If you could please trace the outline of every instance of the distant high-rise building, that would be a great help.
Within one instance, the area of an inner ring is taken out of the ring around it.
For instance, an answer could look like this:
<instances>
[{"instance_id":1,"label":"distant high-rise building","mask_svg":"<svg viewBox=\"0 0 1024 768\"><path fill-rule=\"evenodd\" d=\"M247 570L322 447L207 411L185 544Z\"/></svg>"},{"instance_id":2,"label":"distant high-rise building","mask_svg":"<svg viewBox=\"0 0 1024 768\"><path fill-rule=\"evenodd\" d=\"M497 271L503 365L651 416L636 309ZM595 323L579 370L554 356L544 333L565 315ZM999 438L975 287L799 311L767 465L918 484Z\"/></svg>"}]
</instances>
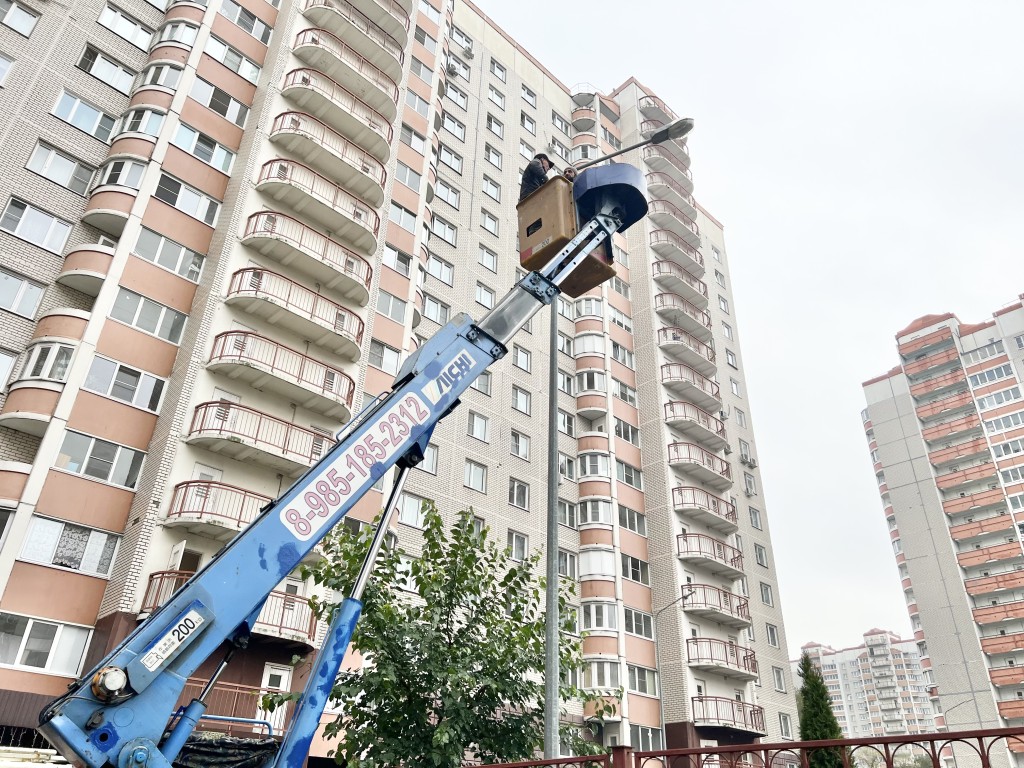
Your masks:
<instances>
[{"instance_id":1,"label":"distant high-rise building","mask_svg":"<svg viewBox=\"0 0 1024 768\"><path fill-rule=\"evenodd\" d=\"M518 279L516 204L521 170L538 151L563 167L635 142L676 117L659 97L632 78L606 95L589 86L567 87L472 4L429 0L81 0L74 9L33 0L9 0L0 17L0 121L6 160L0 220L0 727L8 742L28 733L40 708L115 645L332 446L338 429L392 382L402 360L459 310L482 316ZM618 276L583 298L559 300L558 414L562 575L579 582L579 626L587 633L581 683L592 690L626 691L603 734L605 742L650 747L793 737L796 712L722 225L694 201L688 144L676 140L627 155L647 175L651 216L614 241ZM433 498L448 515L469 505L518 557L543 545L545 526L547 311L513 341L507 358L478 381L443 425L401 499L395 533L410 558L419 548L420 499ZM322 633L304 600L314 587L295 573L269 597L247 650L230 665L209 700L213 712L288 724L288 711L258 712L254 692L303 684L290 659L311 652ZM348 524L370 520L383 502L387 479L354 510ZM206 666L184 691L192 696L211 670Z\"/></svg>"}]
</instances>

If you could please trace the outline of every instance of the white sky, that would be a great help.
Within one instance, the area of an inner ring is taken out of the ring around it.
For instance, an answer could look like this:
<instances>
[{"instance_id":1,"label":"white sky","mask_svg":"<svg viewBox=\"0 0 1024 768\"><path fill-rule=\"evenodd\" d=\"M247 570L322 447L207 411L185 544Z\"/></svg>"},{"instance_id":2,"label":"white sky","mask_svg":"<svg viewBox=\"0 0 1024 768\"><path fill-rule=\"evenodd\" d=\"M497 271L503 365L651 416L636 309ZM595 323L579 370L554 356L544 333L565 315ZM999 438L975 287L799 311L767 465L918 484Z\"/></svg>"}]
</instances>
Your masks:
<instances>
[{"instance_id":1,"label":"white sky","mask_svg":"<svg viewBox=\"0 0 1024 768\"><path fill-rule=\"evenodd\" d=\"M1024 291L1021 264L1024 216L1024 7L1018 0L862 0L856 3L819 0L649 0L576 2L477 0L478 6L567 85L586 80L607 93L633 75L681 114L697 120L690 140L697 200L725 224L740 335L791 654L811 639L839 647L860 644L863 631L878 626L909 635L909 623L859 417L864 404L860 382L886 371L898 362L893 334L923 314L953 311L965 323L981 322Z\"/></svg>"}]
</instances>

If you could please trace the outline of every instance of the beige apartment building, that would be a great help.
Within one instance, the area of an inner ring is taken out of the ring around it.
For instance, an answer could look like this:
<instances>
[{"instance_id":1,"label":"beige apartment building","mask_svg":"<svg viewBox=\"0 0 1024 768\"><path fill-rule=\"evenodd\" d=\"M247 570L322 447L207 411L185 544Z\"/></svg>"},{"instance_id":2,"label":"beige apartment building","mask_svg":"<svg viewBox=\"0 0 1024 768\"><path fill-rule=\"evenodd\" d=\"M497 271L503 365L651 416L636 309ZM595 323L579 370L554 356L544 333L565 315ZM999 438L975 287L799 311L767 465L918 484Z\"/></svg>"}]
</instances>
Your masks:
<instances>
[{"instance_id":1,"label":"beige apartment building","mask_svg":"<svg viewBox=\"0 0 1024 768\"><path fill-rule=\"evenodd\" d=\"M992 319L974 324L962 323L951 313L921 317L895 335L900 363L884 375L865 382L864 425L895 554L938 725L953 730L1018 726L1024 723L1024 554L1021 543L1022 525L1017 519L1024 508L1024 404L1021 393L1021 367L1024 360L1024 306L1019 300L993 313Z\"/></svg>"},{"instance_id":2,"label":"beige apartment building","mask_svg":"<svg viewBox=\"0 0 1024 768\"><path fill-rule=\"evenodd\" d=\"M659 97L632 78L608 94L589 86L567 87L471 3L430 0L84 0L73 5L7 0L0 7L0 109L5 170L0 201L0 730L8 744L28 739L38 710L114 646L333 445L335 433L373 397L387 390L401 361L456 311L482 315L518 278L515 207L521 170L535 152L546 151L560 167L632 143L675 116ZM694 201L688 145L674 142L626 157L647 174L652 214L615 242L618 276L582 299L559 302L560 560L564 577L577 580L586 687L625 693L602 734L605 743L650 747L793 737L797 717L722 225ZM410 558L417 554L420 498L433 498L447 514L470 505L519 557L543 544L545 507L547 333L545 311L434 433L434 445L407 484L394 531ZM289 661L313 651L322 632L305 602L313 587L295 574L268 598L248 649L229 665L209 701L212 713L269 718L287 728L288 711L258 712L257 691L301 688L303 667ZM381 505L386 482L358 505L351 520L370 520Z\"/></svg>"}]
</instances>

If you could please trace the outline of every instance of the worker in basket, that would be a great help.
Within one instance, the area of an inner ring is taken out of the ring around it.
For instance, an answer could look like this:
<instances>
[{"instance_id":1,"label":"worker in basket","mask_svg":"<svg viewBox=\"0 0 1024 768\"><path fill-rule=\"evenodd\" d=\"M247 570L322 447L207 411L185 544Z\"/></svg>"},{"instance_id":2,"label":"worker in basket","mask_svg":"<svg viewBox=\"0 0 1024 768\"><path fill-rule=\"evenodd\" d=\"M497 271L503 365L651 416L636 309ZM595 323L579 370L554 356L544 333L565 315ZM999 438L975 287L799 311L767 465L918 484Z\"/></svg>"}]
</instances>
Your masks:
<instances>
[{"instance_id":1,"label":"worker in basket","mask_svg":"<svg viewBox=\"0 0 1024 768\"><path fill-rule=\"evenodd\" d=\"M547 180L547 175L553 164L546 154L538 153L534 158L527 166L523 173L522 177L519 201L521 201L529 195L541 187Z\"/></svg>"}]
</instances>

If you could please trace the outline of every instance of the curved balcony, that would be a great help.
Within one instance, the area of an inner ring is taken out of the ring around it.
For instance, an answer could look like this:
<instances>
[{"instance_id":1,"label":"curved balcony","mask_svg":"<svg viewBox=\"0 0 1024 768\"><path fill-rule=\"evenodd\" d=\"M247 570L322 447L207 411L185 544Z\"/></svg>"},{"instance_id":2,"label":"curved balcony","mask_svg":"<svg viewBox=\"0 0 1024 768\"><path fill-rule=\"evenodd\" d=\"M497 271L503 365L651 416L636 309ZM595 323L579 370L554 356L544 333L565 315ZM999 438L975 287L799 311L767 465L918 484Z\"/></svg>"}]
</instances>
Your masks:
<instances>
[{"instance_id":1,"label":"curved balcony","mask_svg":"<svg viewBox=\"0 0 1024 768\"><path fill-rule=\"evenodd\" d=\"M711 585L701 584L688 584L683 587L683 609L686 613L708 618L728 626L741 628L750 626L749 602L748 598Z\"/></svg>"},{"instance_id":2,"label":"curved balcony","mask_svg":"<svg viewBox=\"0 0 1024 768\"><path fill-rule=\"evenodd\" d=\"M310 66L319 70L393 121L397 115L399 90L397 82L351 47L331 33L321 29L306 29L297 34L293 49L294 54Z\"/></svg>"},{"instance_id":3,"label":"curved balcony","mask_svg":"<svg viewBox=\"0 0 1024 768\"><path fill-rule=\"evenodd\" d=\"M666 230L661 229L650 232L649 237L650 246L663 258L671 260L696 277L702 277L705 271L704 260L698 251L673 232Z\"/></svg>"},{"instance_id":4,"label":"curved balcony","mask_svg":"<svg viewBox=\"0 0 1024 768\"><path fill-rule=\"evenodd\" d=\"M654 298L654 309L662 317L674 325L678 326L683 330L697 336L703 341L710 341L712 337L712 321L710 315L681 297L673 293L664 292L657 294Z\"/></svg>"},{"instance_id":5,"label":"curved balcony","mask_svg":"<svg viewBox=\"0 0 1024 768\"><path fill-rule=\"evenodd\" d=\"M392 37L399 42L403 49L409 43L409 32L411 28L410 9L395 0L351 0L351 4L357 8L360 12L380 27Z\"/></svg>"},{"instance_id":6,"label":"curved balcony","mask_svg":"<svg viewBox=\"0 0 1024 768\"><path fill-rule=\"evenodd\" d=\"M694 186L691 172L684 161L680 159L669 149L664 145L650 145L642 149L642 155L645 163L655 172L668 175L680 187L685 191L686 196L692 195Z\"/></svg>"},{"instance_id":7,"label":"curved balcony","mask_svg":"<svg viewBox=\"0 0 1024 768\"><path fill-rule=\"evenodd\" d=\"M689 167L691 161L688 145L686 142L686 136L681 139L671 140L664 142L659 146L667 146ZM659 129L666 127L666 124L659 119L641 121L639 129L641 134L646 138Z\"/></svg>"},{"instance_id":8,"label":"curved balcony","mask_svg":"<svg viewBox=\"0 0 1024 768\"><path fill-rule=\"evenodd\" d=\"M343 240L353 248L371 254L376 251L380 220L378 214L355 197L331 181L305 166L292 160L276 159L263 164L257 183L257 188L328 231L332 238Z\"/></svg>"},{"instance_id":9,"label":"curved balcony","mask_svg":"<svg viewBox=\"0 0 1024 768\"><path fill-rule=\"evenodd\" d=\"M279 470L291 475L296 475L309 468L332 448L335 442L333 438L252 408L227 401L211 401L197 405L185 441L240 461L249 461Z\"/></svg>"},{"instance_id":10,"label":"curved balcony","mask_svg":"<svg viewBox=\"0 0 1024 768\"><path fill-rule=\"evenodd\" d=\"M113 258L114 247L96 244L87 244L72 249L67 252L60 272L56 278L56 282L93 297L97 296L106 278Z\"/></svg>"},{"instance_id":11,"label":"curved balcony","mask_svg":"<svg viewBox=\"0 0 1024 768\"><path fill-rule=\"evenodd\" d=\"M672 203L666 200L652 199L649 205L649 216L656 225L677 235L695 249L699 248L701 243L699 228L694 220Z\"/></svg>"},{"instance_id":12,"label":"curved balcony","mask_svg":"<svg viewBox=\"0 0 1024 768\"><path fill-rule=\"evenodd\" d=\"M642 115L648 119L660 121L664 123L669 123L677 119L675 113L658 97L651 95L645 95L638 100L638 107Z\"/></svg>"},{"instance_id":13,"label":"curved balcony","mask_svg":"<svg viewBox=\"0 0 1024 768\"><path fill-rule=\"evenodd\" d=\"M655 172L646 174L646 178L649 190L656 198L665 199L671 202L679 209L685 211L692 210L691 218L696 217L696 203L691 193L684 188L668 174L664 173Z\"/></svg>"},{"instance_id":14,"label":"curved balcony","mask_svg":"<svg viewBox=\"0 0 1024 768\"><path fill-rule=\"evenodd\" d=\"M242 488L219 482L194 480L180 483L174 486L171 502L164 523L165 527L178 527L195 534L221 541L228 541L255 520L261 509L273 500L269 497L259 495Z\"/></svg>"},{"instance_id":15,"label":"curved balcony","mask_svg":"<svg viewBox=\"0 0 1024 768\"><path fill-rule=\"evenodd\" d=\"M677 550L679 559L699 566L722 577L732 579L740 578L743 574L743 556L741 551L719 540L704 534L678 534L677 539Z\"/></svg>"},{"instance_id":16,"label":"curved balcony","mask_svg":"<svg viewBox=\"0 0 1024 768\"><path fill-rule=\"evenodd\" d=\"M338 35L360 56L395 81L401 80L402 66L405 60L404 45L352 3L342 0L306 0L302 14L313 23ZM408 43L408 34L403 36Z\"/></svg>"},{"instance_id":17,"label":"curved balcony","mask_svg":"<svg viewBox=\"0 0 1024 768\"><path fill-rule=\"evenodd\" d=\"M424 300L424 295L422 290L417 288L415 292L415 297L412 306L412 321L411 325L412 329L418 328L422 321L422 315Z\"/></svg>"},{"instance_id":18,"label":"curved balcony","mask_svg":"<svg viewBox=\"0 0 1024 768\"><path fill-rule=\"evenodd\" d=\"M763 707L724 697L699 696L692 698L692 714L694 725L698 727L716 727L733 729L756 735L763 736L767 733L765 726L765 713Z\"/></svg>"},{"instance_id":19,"label":"curved balcony","mask_svg":"<svg viewBox=\"0 0 1024 768\"><path fill-rule=\"evenodd\" d=\"M672 505L674 510L687 517L696 520L710 528L727 534L735 532L738 528L738 516L735 505L700 488L688 487L677 487L672 489Z\"/></svg>"},{"instance_id":20,"label":"curved balcony","mask_svg":"<svg viewBox=\"0 0 1024 768\"><path fill-rule=\"evenodd\" d=\"M589 104L585 106L576 107L571 114L571 121L574 128L579 131L590 131L595 127L597 120L596 112Z\"/></svg>"},{"instance_id":21,"label":"curved balcony","mask_svg":"<svg viewBox=\"0 0 1024 768\"><path fill-rule=\"evenodd\" d=\"M700 440L714 450L720 450L727 445L726 429L723 421L690 403L681 401L671 401L664 404L665 423L683 432Z\"/></svg>"},{"instance_id":22,"label":"curved balcony","mask_svg":"<svg viewBox=\"0 0 1024 768\"><path fill-rule=\"evenodd\" d=\"M708 305L708 290L706 284L686 271L675 262L658 260L652 263L652 277L659 284L667 288L691 302L695 306L702 309Z\"/></svg>"},{"instance_id":23,"label":"curved balcony","mask_svg":"<svg viewBox=\"0 0 1024 768\"><path fill-rule=\"evenodd\" d=\"M330 238L323 235L290 216L274 212L264 211L250 215L241 242L266 256L296 269L311 278L325 289L335 292L364 307L368 301L372 270L367 260Z\"/></svg>"},{"instance_id":24,"label":"curved balcony","mask_svg":"<svg viewBox=\"0 0 1024 768\"><path fill-rule=\"evenodd\" d=\"M688 366L676 363L666 363L661 366L661 383L672 393L683 397L708 411L720 410L722 402L719 385L707 378Z\"/></svg>"},{"instance_id":25,"label":"curved balcony","mask_svg":"<svg viewBox=\"0 0 1024 768\"><path fill-rule=\"evenodd\" d=\"M591 105L596 95L599 91L593 84L587 83L578 83L571 88L571 97L574 104L579 105Z\"/></svg>"},{"instance_id":26,"label":"curved balcony","mask_svg":"<svg viewBox=\"0 0 1024 768\"><path fill-rule=\"evenodd\" d=\"M383 204L386 175L383 165L368 153L343 137L312 116L297 112L285 112L275 118L270 134L271 141L281 145L299 156L309 165L314 165L350 191L360 196L377 209Z\"/></svg>"},{"instance_id":27,"label":"curved balcony","mask_svg":"<svg viewBox=\"0 0 1024 768\"><path fill-rule=\"evenodd\" d=\"M314 69L300 68L287 72L282 87L282 94L310 114L325 122L382 162L386 162L390 158L393 129L390 122L385 116L335 81Z\"/></svg>"},{"instance_id":28,"label":"curved balcony","mask_svg":"<svg viewBox=\"0 0 1024 768\"><path fill-rule=\"evenodd\" d=\"M714 488L724 490L732 486L731 468L728 462L697 445L689 443L676 442L668 444L668 455L667 459L670 466L682 468L685 472L699 479Z\"/></svg>"},{"instance_id":29,"label":"curved balcony","mask_svg":"<svg viewBox=\"0 0 1024 768\"><path fill-rule=\"evenodd\" d=\"M710 638L698 637L687 639L687 659L689 668L717 673L723 677L748 681L758 678L758 665L754 650L731 642Z\"/></svg>"},{"instance_id":30,"label":"curved balcony","mask_svg":"<svg viewBox=\"0 0 1024 768\"><path fill-rule=\"evenodd\" d=\"M671 327L658 329L657 338L659 346L666 352L704 375L712 374L716 371L715 360L715 354L712 348L681 328Z\"/></svg>"},{"instance_id":31,"label":"curved balcony","mask_svg":"<svg viewBox=\"0 0 1024 768\"><path fill-rule=\"evenodd\" d=\"M89 194L89 201L80 218L83 222L102 231L116 239L121 237L138 194L137 190L125 186L110 184L95 186Z\"/></svg>"},{"instance_id":32,"label":"curved balcony","mask_svg":"<svg viewBox=\"0 0 1024 768\"><path fill-rule=\"evenodd\" d=\"M276 273L255 268L245 268L234 273L225 298L227 304L237 306L299 336L354 361L359 359L364 325L361 319L348 309L313 291Z\"/></svg>"},{"instance_id":33,"label":"curved balcony","mask_svg":"<svg viewBox=\"0 0 1024 768\"><path fill-rule=\"evenodd\" d=\"M255 388L276 393L305 408L344 423L350 420L355 385L353 380L340 369L292 349L271 339L249 331L230 331L216 335L207 370L224 373L230 378L245 381Z\"/></svg>"},{"instance_id":34,"label":"curved balcony","mask_svg":"<svg viewBox=\"0 0 1024 768\"><path fill-rule=\"evenodd\" d=\"M313 647L316 639L316 619L305 597L274 591L269 594L252 629L253 633L292 641ZM169 570L150 574L139 614L150 614L167 602L196 572L191 571Z\"/></svg>"},{"instance_id":35,"label":"curved balcony","mask_svg":"<svg viewBox=\"0 0 1024 768\"><path fill-rule=\"evenodd\" d=\"M42 437L51 421L64 386L62 382L33 379L26 379L11 384L6 398L0 411L0 426L37 437Z\"/></svg>"}]
</instances>

